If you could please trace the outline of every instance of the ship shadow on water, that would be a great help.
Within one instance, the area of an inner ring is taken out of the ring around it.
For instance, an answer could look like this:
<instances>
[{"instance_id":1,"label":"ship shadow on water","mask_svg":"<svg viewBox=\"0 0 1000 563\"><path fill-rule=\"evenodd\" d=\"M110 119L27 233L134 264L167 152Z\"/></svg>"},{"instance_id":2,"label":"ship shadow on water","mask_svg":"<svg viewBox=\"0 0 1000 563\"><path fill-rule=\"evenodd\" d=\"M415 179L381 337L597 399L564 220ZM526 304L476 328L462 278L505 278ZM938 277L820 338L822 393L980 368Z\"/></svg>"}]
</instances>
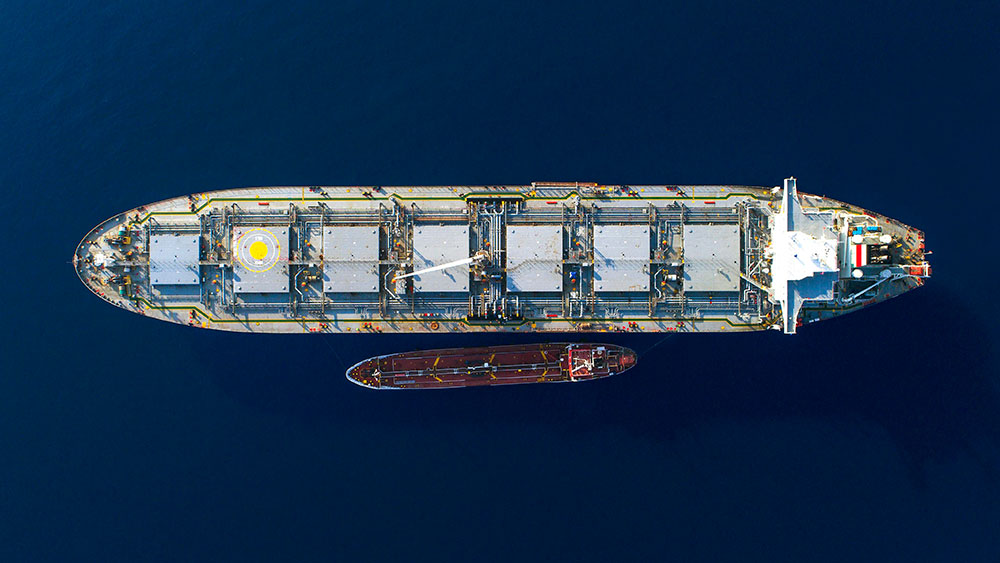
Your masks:
<instances>
[{"instance_id":1,"label":"ship shadow on water","mask_svg":"<svg viewBox=\"0 0 1000 563\"><path fill-rule=\"evenodd\" d=\"M530 424L545 425L567 434L622 430L641 438L664 443L707 424L799 420L823 421L846 433L880 430L895 443L915 482L922 482L925 463L963 456L975 458L994 479L999 475L991 454L1000 442L1000 397L989 329L944 288L933 285L842 318L806 326L795 337L775 333L680 335L616 333L548 336L535 334L375 335L256 336L208 331L188 340L223 390L250 408L264 410L308 424L439 430L457 425L470 429ZM419 349L570 340L622 344L640 353L638 367L623 375L592 382L446 390L372 391L349 383L344 376L347 367L369 356ZM235 350L250 346L254 354L219 354L217 350Z\"/></svg>"}]
</instances>

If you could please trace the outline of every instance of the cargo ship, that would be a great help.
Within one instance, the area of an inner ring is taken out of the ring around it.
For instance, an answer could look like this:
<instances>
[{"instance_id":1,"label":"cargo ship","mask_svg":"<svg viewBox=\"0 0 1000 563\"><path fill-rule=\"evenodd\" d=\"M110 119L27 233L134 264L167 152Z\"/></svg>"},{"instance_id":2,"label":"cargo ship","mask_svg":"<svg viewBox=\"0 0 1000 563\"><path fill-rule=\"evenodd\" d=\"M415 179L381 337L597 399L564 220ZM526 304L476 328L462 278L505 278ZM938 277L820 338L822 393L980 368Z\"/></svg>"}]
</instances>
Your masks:
<instances>
[{"instance_id":1,"label":"cargo ship","mask_svg":"<svg viewBox=\"0 0 1000 563\"><path fill-rule=\"evenodd\" d=\"M794 177L777 187L718 185L605 185L580 182L493 186L312 186L244 188L194 194L137 207L102 221L85 236L74 252L73 266L84 285L108 303L147 317L202 328L260 333L551 332L645 331L656 332L706 332L774 329L793 334L801 324L829 319L893 297L920 286L930 274L923 232L891 218L831 198L798 193Z\"/></svg>"},{"instance_id":2,"label":"cargo ship","mask_svg":"<svg viewBox=\"0 0 1000 563\"><path fill-rule=\"evenodd\" d=\"M620 374L636 365L637 355L630 349L615 345L596 344L545 343L536 345L520 345L424 350L379 356L362 361L348 369L346 376L353 383L373 389L425 389L558 382L575 382L592 380Z\"/></svg>"}]
</instances>

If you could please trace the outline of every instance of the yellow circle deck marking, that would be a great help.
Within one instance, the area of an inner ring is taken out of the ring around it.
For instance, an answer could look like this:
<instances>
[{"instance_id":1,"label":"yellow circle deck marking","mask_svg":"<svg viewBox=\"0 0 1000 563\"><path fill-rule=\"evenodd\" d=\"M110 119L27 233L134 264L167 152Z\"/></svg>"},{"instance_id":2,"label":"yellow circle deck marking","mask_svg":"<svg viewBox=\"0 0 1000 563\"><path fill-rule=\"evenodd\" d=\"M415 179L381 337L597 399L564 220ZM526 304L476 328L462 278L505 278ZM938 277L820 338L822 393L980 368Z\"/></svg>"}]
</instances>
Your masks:
<instances>
[{"instance_id":1,"label":"yellow circle deck marking","mask_svg":"<svg viewBox=\"0 0 1000 563\"><path fill-rule=\"evenodd\" d=\"M281 250L280 244L275 235L268 228L256 227L248 230L240 235L235 245L235 257L244 268L251 272L262 273L271 269L279 262Z\"/></svg>"},{"instance_id":2,"label":"yellow circle deck marking","mask_svg":"<svg viewBox=\"0 0 1000 563\"><path fill-rule=\"evenodd\" d=\"M260 241L256 241L251 244L249 248L249 252L252 258L256 260L263 260L267 255L268 251L268 247L264 242Z\"/></svg>"}]
</instances>

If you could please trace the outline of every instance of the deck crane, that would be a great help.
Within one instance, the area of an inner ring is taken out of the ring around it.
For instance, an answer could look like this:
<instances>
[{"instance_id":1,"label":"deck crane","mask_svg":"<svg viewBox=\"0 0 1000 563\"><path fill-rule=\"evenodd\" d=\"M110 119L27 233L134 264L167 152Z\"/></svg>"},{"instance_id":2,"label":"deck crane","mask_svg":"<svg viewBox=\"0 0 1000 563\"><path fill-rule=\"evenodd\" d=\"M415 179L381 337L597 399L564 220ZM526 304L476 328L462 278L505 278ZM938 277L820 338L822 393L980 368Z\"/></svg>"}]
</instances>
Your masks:
<instances>
[{"instance_id":1,"label":"deck crane","mask_svg":"<svg viewBox=\"0 0 1000 563\"><path fill-rule=\"evenodd\" d=\"M481 264L488 256L487 252L481 250L470 257L430 267L393 277L392 281L395 282L406 278L455 267L463 266L469 264Z\"/></svg>"}]
</instances>

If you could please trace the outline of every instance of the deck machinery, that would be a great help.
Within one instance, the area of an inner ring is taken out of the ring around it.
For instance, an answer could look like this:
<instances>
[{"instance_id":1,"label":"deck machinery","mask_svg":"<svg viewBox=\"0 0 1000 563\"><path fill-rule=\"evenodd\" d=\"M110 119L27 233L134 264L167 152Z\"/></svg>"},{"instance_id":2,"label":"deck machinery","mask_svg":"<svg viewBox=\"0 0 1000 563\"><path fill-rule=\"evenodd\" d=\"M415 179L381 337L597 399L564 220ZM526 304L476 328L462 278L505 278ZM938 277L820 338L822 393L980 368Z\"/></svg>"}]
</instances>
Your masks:
<instances>
[{"instance_id":1,"label":"deck machinery","mask_svg":"<svg viewBox=\"0 0 1000 563\"><path fill-rule=\"evenodd\" d=\"M514 186L360 187L274 187L231 189L166 200L121 213L96 226L77 247L72 263L84 284L107 302L149 317L206 328L252 332L347 332L662 331L701 332L779 329L792 334L801 324L833 317L914 289L929 275L922 232L884 216L828 198L798 193L794 177L777 187L538 183Z\"/></svg>"}]
</instances>

